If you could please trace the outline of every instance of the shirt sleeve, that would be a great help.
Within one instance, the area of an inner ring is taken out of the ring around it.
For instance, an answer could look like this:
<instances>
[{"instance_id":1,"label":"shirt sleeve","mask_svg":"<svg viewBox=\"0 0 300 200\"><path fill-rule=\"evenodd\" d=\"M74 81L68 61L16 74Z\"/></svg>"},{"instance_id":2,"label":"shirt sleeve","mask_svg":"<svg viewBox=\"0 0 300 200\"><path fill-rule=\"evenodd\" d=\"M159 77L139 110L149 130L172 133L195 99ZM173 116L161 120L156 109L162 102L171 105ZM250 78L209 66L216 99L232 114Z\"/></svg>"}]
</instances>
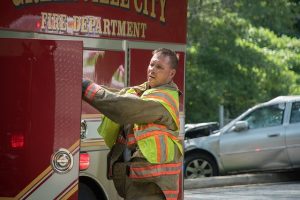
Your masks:
<instances>
[{"instance_id":1,"label":"shirt sleeve","mask_svg":"<svg viewBox=\"0 0 300 200\"><path fill-rule=\"evenodd\" d=\"M169 129L174 130L177 128L170 113L166 109L163 105L158 102L151 100L146 101L135 95L131 94L121 94L114 93L103 88L100 88L96 93L92 99L83 98L102 113L112 120L120 124L148 123L156 123L166 125Z\"/></svg>"}]
</instances>

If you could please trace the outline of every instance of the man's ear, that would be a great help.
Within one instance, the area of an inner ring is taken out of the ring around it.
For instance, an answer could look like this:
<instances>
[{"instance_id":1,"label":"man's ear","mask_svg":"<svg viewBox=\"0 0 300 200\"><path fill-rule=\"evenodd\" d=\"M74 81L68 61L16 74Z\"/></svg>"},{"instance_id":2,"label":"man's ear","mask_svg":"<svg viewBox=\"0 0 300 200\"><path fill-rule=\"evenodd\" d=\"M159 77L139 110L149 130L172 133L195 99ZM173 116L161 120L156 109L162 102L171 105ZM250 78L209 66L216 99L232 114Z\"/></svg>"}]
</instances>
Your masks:
<instances>
[{"instance_id":1,"label":"man's ear","mask_svg":"<svg viewBox=\"0 0 300 200\"><path fill-rule=\"evenodd\" d=\"M176 69L172 69L170 73L171 78L173 79L173 77L174 77L176 73Z\"/></svg>"}]
</instances>

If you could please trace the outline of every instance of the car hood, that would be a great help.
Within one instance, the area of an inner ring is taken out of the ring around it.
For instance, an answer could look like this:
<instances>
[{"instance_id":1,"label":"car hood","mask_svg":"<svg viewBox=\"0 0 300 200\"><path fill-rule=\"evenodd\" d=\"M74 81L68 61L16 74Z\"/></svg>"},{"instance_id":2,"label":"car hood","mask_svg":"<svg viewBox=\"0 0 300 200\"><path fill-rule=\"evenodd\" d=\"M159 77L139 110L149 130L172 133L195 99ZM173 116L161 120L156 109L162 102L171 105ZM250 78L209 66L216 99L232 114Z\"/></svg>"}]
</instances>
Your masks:
<instances>
[{"instance_id":1,"label":"car hood","mask_svg":"<svg viewBox=\"0 0 300 200\"><path fill-rule=\"evenodd\" d=\"M215 132L215 133L208 136L200 137L198 138L188 139L184 141L184 145L185 151L187 151L196 148L207 149L207 150L212 148L216 148L215 145L218 145L219 140L221 132L219 131Z\"/></svg>"}]
</instances>

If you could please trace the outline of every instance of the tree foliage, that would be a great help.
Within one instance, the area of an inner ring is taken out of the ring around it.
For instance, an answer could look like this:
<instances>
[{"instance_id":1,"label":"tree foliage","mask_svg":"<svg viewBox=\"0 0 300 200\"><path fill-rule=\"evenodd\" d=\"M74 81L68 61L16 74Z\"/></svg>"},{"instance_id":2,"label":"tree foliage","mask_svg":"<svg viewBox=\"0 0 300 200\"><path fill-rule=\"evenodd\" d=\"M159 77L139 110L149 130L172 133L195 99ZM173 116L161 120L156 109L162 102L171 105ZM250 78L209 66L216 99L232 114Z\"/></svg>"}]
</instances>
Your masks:
<instances>
[{"instance_id":1,"label":"tree foliage","mask_svg":"<svg viewBox=\"0 0 300 200\"><path fill-rule=\"evenodd\" d=\"M233 118L252 105L282 95L300 94L300 40L295 37L299 34L294 26L297 22L296 8L299 3L295 1L283 0L272 1L264 0L259 1L247 0L189 0L188 25L188 38L186 82L186 116L187 122L198 122L218 120L218 106L223 104L228 118Z\"/></svg>"}]
</instances>

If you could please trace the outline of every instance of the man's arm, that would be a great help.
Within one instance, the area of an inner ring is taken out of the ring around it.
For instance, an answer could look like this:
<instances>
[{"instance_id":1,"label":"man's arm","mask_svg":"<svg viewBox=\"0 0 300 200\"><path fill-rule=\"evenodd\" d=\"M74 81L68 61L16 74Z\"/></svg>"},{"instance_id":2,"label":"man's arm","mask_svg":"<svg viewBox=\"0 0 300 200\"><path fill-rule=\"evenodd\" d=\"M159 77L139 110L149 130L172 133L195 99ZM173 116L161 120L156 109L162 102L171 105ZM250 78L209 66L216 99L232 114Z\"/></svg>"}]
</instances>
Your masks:
<instances>
[{"instance_id":1,"label":"man's arm","mask_svg":"<svg viewBox=\"0 0 300 200\"><path fill-rule=\"evenodd\" d=\"M120 124L146 123L155 123L162 124L167 126L171 129L176 129L175 125L171 116L169 112L158 102L151 100L144 101L139 97L132 94L127 94L121 95L113 93L94 83L90 82L85 86L83 81L83 99L89 103L98 110L112 120Z\"/></svg>"}]
</instances>

